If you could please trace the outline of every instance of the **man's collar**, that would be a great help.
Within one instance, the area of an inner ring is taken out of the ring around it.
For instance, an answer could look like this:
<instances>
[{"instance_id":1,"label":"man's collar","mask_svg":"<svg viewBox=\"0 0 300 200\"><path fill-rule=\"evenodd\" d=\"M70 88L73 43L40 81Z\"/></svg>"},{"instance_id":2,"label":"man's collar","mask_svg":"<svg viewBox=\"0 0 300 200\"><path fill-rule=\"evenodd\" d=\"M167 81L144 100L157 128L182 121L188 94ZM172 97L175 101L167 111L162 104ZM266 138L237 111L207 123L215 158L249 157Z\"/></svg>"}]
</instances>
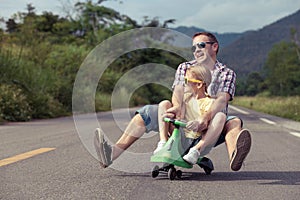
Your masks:
<instances>
[{"instance_id":1,"label":"man's collar","mask_svg":"<svg viewBox=\"0 0 300 200\"><path fill-rule=\"evenodd\" d=\"M227 65L225 65L217 60L216 61L215 66L214 64L215 69L222 70L227 67L225 66ZM190 64L188 65L193 65L197 63L197 62L195 59L186 63Z\"/></svg>"},{"instance_id":2,"label":"man's collar","mask_svg":"<svg viewBox=\"0 0 300 200\"><path fill-rule=\"evenodd\" d=\"M215 68L221 70L222 70L227 66L217 60L215 64Z\"/></svg>"}]
</instances>

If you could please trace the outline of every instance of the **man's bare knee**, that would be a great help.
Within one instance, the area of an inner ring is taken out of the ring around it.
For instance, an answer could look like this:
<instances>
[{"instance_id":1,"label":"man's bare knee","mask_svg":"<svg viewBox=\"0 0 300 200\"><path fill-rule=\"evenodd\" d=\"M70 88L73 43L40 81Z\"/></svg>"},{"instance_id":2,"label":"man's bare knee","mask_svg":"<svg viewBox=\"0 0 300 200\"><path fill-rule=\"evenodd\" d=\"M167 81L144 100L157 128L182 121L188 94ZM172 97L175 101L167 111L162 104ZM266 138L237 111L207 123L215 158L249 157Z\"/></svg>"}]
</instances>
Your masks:
<instances>
[{"instance_id":1,"label":"man's bare knee","mask_svg":"<svg viewBox=\"0 0 300 200\"><path fill-rule=\"evenodd\" d=\"M132 119L130 123L134 124L136 126L141 127L145 127L145 125L144 121L142 117L138 112Z\"/></svg>"},{"instance_id":2,"label":"man's bare knee","mask_svg":"<svg viewBox=\"0 0 300 200\"><path fill-rule=\"evenodd\" d=\"M231 131L231 130L238 129L236 130L241 130L242 127L242 123L240 119L239 118L236 118L232 119L227 122L226 122L223 132L223 134L225 134Z\"/></svg>"},{"instance_id":3,"label":"man's bare knee","mask_svg":"<svg viewBox=\"0 0 300 200\"><path fill-rule=\"evenodd\" d=\"M226 126L228 126L228 128L233 129L233 128L237 128L238 126L240 129L242 124L240 119L239 118L235 118L230 120L226 123Z\"/></svg>"}]
</instances>

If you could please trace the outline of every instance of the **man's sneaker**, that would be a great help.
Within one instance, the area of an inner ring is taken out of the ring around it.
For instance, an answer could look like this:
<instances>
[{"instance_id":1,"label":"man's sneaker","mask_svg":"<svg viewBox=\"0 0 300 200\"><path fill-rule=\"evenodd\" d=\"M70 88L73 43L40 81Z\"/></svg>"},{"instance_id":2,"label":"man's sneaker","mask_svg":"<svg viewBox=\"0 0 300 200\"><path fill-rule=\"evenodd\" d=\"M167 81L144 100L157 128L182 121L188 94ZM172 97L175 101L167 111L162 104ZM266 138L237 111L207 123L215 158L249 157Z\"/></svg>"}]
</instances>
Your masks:
<instances>
[{"instance_id":1,"label":"man's sneaker","mask_svg":"<svg viewBox=\"0 0 300 200\"><path fill-rule=\"evenodd\" d=\"M183 155L183 159L187 162L191 164L196 164L198 160L199 156L200 158L200 153L197 149L191 148L190 148L189 152L184 157Z\"/></svg>"},{"instance_id":2,"label":"man's sneaker","mask_svg":"<svg viewBox=\"0 0 300 200\"><path fill-rule=\"evenodd\" d=\"M155 154L161 150L166 143L166 141L159 141L157 145L157 147L154 151L153 154Z\"/></svg>"},{"instance_id":3,"label":"man's sneaker","mask_svg":"<svg viewBox=\"0 0 300 200\"><path fill-rule=\"evenodd\" d=\"M108 167L111 163L112 165L112 158L111 156L112 152L112 148L107 142L104 138L104 135L102 131L98 128L95 130L94 145L97 153L98 159L99 157L100 166L104 168Z\"/></svg>"},{"instance_id":4,"label":"man's sneaker","mask_svg":"<svg viewBox=\"0 0 300 200\"><path fill-rule=\"evenodd\" d=\"M230 167L233 171L237 171L240 170L241 166L242 166L243 162L248 154L250 150L251 146L251 137L250 133L247 129L243 129L238 135L235 149L232 154L230 165Z\"/></svg>"}]
</instances>

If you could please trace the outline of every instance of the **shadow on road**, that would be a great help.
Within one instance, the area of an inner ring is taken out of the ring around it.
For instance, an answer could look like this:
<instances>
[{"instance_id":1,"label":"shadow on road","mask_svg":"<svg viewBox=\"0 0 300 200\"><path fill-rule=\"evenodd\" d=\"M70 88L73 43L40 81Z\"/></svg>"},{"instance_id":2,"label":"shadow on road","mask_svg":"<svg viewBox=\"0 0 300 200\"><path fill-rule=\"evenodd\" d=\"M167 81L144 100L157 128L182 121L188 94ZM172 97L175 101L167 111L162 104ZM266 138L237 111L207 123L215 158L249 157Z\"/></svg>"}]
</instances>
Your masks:
<instances>
[{"instance_id":1,"label":"shadow on road","mask_svg":"<svg viewBox=\"0 0 300 200\"><path fill-rule=\"evenodd\" d=\"M258 185L300 185L300 171L294 171L296 172L290 171L252 171L250 172L244 171L242 172L214 172L213 171L211 175L207 175L203 172L183 172L182 177L179 181L242 181L255 180L259 182ZM140 177L151 178L151 174L123 174L118 176L125 176ZM167 174L162 173L155 179L160 180L168 180Z\"/></svg>"},{"instance_id":2,"label":"shadow on road","mask_svg":"<svg viewBox=\"0 0 300 200\"><path fill-rule=\"evenodd\" d=\"M257 172L252 171L250 172L244 171L242 172L214 172L210 175L206 175L203 173L185 173L181 180L192 181L237 181L250 180L265 181L264 183L260 183L258 184L265 185L300 185L300 171L293 172L289 171L255 171Z\"/></svg>"}]
</instances>

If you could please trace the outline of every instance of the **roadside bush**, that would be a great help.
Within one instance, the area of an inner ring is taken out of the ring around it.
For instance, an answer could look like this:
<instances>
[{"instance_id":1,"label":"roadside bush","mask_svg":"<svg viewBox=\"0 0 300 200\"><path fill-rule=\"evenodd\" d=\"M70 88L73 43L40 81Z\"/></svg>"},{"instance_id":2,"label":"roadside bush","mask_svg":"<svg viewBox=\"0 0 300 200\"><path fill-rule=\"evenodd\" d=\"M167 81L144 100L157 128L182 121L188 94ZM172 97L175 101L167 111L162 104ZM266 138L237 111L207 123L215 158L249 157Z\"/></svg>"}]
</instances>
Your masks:
<instances>
[{"instance_id":1,"label":"roadside bush","mask_svg":"<svg viewBox=\"0 0 300 200\"><path fill-rule=\"evenodd\" d=\"M1 86L0 84L0 122L1 120L12 121L27 121L31 119L31 108L27 100L27 99L26 95L24 95L21 89L13 85L2 84Z\"/></svg>"},{"instance_id":2,"label":"roadside bush","mask_svg":"<svg viewBox=\"0 0 300 200\"><path fill-rule=\"evenodd\" d=\"M111 95L103 93L98 93L100 92L96 93L95 100L95 109L97 112L102 111L107 111L111 109Z\"/></svg>"},{"instance_id":3,"label":"roadside bush","mask_svg":"<svg viewBox=\"0 0 300 200\"><path fill-rule=\"evenodd\" d=\"M37 64L34 62L26 59L25 57L21 58L15 56L11 50L2 50L0 52L0 68L4 75L0 77L1 89L0 97L1 101L1 119L8 121L26 121L32 118L46 118L66 115L67 111L66 110L56 97L60 90L60 80L55 70L45 65Z\"/></svg>"},{"instance_id":4,"label":"roadside bush","mask_svg":"<svg viewBox=\"0 0 300 200\"><path fill-rule=\"evenodd\" d=\"M88 52L84 47L80 47L73 45L56 45L52 48L52 52L48 56L44 63L47 68L52 70L56 74L55 91L52 91L54 98L58 100L69 112L72 108L72 100L73 86L77 72L79 69L81 64L88 53Z\"/></svg>"},{"instance_id":5,"label":"roadside bush","mask_svg":"<svg viewBox=\"0 0 300 200\"><path fill-rule=\"evenodd\" d=\"M67 113L66 109L64 109L63 105L57 100L56 100L51 96L48 94L41 93L37 93L29 97L28 99L29 103L32 108L32 118L40 119L45 118L51 118L66 115Z\"/></svg>"}]
</instances>

